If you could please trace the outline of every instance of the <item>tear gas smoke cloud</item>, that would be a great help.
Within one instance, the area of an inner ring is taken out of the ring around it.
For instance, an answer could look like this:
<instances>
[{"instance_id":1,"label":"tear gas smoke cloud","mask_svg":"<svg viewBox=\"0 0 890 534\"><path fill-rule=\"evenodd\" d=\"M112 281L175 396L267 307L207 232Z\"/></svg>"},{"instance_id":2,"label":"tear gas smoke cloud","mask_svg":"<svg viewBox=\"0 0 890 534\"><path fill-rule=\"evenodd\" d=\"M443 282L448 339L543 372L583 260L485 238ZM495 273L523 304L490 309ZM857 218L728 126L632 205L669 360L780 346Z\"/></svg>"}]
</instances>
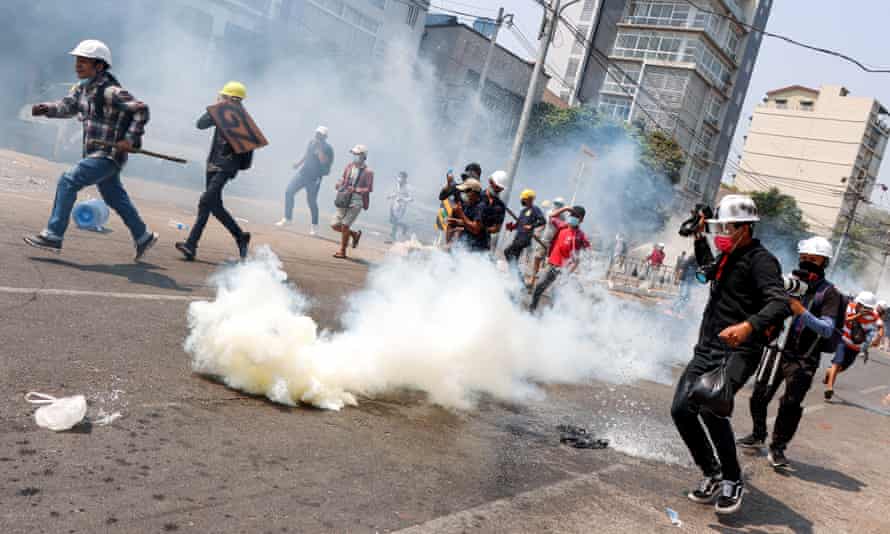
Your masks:
<instances>
[{"instance_id":1,"label":"tear gas smoke cloud","mask_svg":"<svg viewBox=\"0 0 890 534\"><path fill-rule=\"evenodd\" d=\"M370 274L366 289L351 296L341 332L319 334L298 289L287 286L279 259L266 247L251 261L222 271L211 280L218 291L215 301L193 303L189 310L190 335L184 344L196 371L219 377L226 385L285 404L301 402L332 410L356 403L355 395L375 395L405 387L425 391L431 402L457 410L471 408L481 393L512 401L539 398L542 394L536 383L575 383L596 379L619 383L643 379L671 382L668 366L687 357L688 345L669 343L670 332L642 309L602 293L582 293L571 287L561 291L554 307L536 318L522 311L514 300L519 290L516 278L499 271L489 260L476 256L432 252L428 259L390 258Z\"/></svg>"}]
</instances>

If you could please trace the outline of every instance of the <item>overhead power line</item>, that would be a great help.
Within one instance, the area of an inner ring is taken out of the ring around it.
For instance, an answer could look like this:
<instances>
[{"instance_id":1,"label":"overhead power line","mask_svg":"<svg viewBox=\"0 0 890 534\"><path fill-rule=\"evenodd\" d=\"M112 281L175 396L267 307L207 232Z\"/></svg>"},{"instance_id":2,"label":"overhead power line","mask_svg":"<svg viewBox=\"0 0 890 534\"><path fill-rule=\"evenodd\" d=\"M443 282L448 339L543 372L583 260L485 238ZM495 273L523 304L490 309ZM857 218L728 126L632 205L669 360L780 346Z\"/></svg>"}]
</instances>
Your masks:
<instances>
[{"instance_id":1,"label":"overhead power line","mask_svg":"<svg viewBox=\"0 0 890 534\"><path fill-rule=\"evenodd\" d=\"M820 53L836 57L844 60L853 64L865 72L890 74L890 69L886 68L877 68L869 67L859 60L841 52L808 44L780 34L773 33L761 28L739 21L728 15L703 8L691 0L683 0L700 11L727 19L743 27L766 36L778 39L799 47Z\"/></svg>"}]
</instances>

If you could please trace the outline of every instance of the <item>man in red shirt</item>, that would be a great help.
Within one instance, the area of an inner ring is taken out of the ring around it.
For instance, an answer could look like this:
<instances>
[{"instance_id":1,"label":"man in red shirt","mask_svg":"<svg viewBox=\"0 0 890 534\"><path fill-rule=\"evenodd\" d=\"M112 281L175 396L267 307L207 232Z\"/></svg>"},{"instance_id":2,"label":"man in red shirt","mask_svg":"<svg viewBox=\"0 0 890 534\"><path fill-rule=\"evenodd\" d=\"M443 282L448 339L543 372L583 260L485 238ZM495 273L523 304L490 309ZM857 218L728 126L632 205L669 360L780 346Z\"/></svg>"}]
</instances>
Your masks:
<instances>
[{"instance_id":1,"label":"man in red shirt","mask_svg":"<svg viewBox=\"0 0 890 534\"><path fill-rule=\"evenodd\" d=\"M551 214L551 223L556 229L556 234L551 243L548 258L548 269L543 278L535 288L529 309L533 311L537 308L540 298L552 283L556 280L562 269L568 267L570 273L574 272L578 265L577 252L590 247L590 243L584 233L579 227L587 211L581 206L559 208ZM569 212L566 221L560 220L560 215L565 212Z\"/></svg>"},{"instance_id":2,"label":"man in red shirt","mask_svg":"<svg viewBox=\"0 0 890 534\"><path fill-rule=\"evenodd\" d=\"M665 246L664 243L657 243L650 254L646 258L646 265L644 278L648 279L652 275L656 274L663 264L664 260L666 256L664 250Z\"/></svg>"}]
</instances>

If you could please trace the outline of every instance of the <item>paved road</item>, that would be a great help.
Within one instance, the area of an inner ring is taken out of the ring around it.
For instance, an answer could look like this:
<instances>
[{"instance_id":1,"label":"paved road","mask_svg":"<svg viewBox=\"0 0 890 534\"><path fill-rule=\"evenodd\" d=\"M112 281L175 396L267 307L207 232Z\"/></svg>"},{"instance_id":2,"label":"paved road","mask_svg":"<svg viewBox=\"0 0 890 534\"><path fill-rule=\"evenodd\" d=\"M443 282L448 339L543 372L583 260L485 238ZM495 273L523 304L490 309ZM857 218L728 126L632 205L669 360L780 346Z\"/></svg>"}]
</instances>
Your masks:
<instances>
[{"instance_id":1,"label":"paved road","mask_svg":"<svg viewBox=\"0 0 890 534\"><path fill-rule=\"evenodd\" d=\"M227 235L212 221L201 249L201 262L183 263L172 248L175 232L165 227L168 218L189 219L197 194L134 181L131 190L150 224L161 229L163 243L141 264L131 263L132 248L122 224L112 216L112 234L100 235L73 230L61 256L46 254L24 247L20 236L41 228L48 212L55 167L15 155L28 163L36 185L15 176L0 181L0 528L3 533L188 532L671 532L665 506L678 511L685 531L733 533L794 532L889 532L890 520L881 505L890 501L889 471L890 418L879 400L890 392L890 359L882 354L844 374L838 387L839 402L825 406L817 386L807 400L808 412L790 452L794 469L782 475L767 467L763 458L745 457L744 465L751 492L740 515L719 519L712 510L687 502L681 491L698 478L669 421L670 386L662 384L547 386L547 399L518 406L485 400L473 412L452 412L427 404L420 394L402 393L360 401L359 406L338 412L283 407L235 392L191 373L182 345L186 333L185 310L191 300L211 296L206 277L236 252ZM289 276L317 302L312 315L326 328L337 329L344 296L362 286L368 268L382 257L373 239L356 251L357 262L339 262L330 257L334 243L272 228L276 207L234 198L228 202L238 216L247 218L256 243L270 243L283 259ZM22 395L29 390L88 395L91 416L120 412L115 422L58 434L37 428ZM597 452L560 447L554 425L565 422L580 424L612 440L613 448ZM740 399L735 421L740 431L749 429L744 400ZM8 177L17 166L0 166Z\"/></svg>"}]
</instances>

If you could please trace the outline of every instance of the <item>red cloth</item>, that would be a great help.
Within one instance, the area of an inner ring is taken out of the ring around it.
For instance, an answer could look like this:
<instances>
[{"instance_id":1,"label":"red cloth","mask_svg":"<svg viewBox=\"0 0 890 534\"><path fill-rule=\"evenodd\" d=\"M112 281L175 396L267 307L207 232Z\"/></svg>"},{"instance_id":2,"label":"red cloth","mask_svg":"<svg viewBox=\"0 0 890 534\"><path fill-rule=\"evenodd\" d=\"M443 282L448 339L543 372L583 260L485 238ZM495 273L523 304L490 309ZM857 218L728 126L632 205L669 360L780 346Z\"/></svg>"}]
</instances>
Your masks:
<instances>
[{"instance_id":1,"label":"red cloth","mask_svg":"<svg viewBox=\"0 0 890 534\"><path fill-rule=\"evenodd\" d=\"M578 228L573 228L559 218L553 217L550 221L557 230L557 232L551 244L548 262L552 265L558 267L563 267L568 260L571 259L576 251L591 247L585 233Z\"/></svg>"}]
</instances>

